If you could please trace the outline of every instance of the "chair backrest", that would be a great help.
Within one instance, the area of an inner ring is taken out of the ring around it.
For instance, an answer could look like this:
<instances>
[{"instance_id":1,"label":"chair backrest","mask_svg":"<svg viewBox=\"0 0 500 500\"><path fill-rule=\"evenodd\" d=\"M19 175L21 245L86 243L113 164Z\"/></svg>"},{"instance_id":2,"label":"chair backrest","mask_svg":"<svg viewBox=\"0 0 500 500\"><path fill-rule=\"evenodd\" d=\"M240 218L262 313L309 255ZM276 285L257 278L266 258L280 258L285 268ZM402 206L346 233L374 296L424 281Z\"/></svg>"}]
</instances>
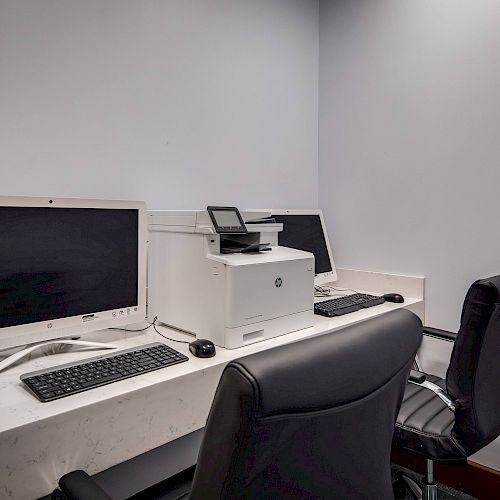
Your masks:
<instances>
[{"instance_id":1,"label":"chair backrest","mask_svg":"<svg viewBox=\"0 0 500 500\"><path fill-rule=\"evenodd\" d=\"M229 363L222 374L206 426L190 497L194 499L222 499L345 498L354 499L393 498L391 482L390 455L393 431L410 368L422 337L422 325L418 317L406 310L398 310L351 327L310 339L265 351Z\"/></svg>"},{"instance_id":2,"label":"chair backrest","mask_svg":"<svg viewBox=\"0 0 500 500\"><path fill-rule=\"evenodd\" d=\"M464 452L469 455L480 449L497 437L500 433L500 302L499 294L500 286L500 276L495 276L490 278L479 280L472 284L466 296L463 307L460 328L456 338L446 378L447 391L457 402L454 426L451 434L462 447Z\"/></svg>"}]
</instances>

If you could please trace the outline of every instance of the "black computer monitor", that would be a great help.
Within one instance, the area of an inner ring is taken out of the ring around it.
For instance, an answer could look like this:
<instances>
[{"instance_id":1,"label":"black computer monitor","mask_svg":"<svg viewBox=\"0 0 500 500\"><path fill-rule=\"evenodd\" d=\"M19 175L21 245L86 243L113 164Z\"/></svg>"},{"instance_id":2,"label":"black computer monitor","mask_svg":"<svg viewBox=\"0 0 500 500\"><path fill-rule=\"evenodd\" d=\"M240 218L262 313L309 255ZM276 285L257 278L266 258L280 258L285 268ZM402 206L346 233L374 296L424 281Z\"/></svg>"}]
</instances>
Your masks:
<instances>
[{"instance_id":1,"label":"black computer monitor","mask_svg":"<svg viewBox=\"0 0 500 500\"><path fill-rule=\"evenodd\" d=\"M283 231L278 234L278 241L279 245L306 251L314 254L315 258L315 284L318 285L337 280L337 275L329 241L321 209L271 209L271 213L276 222L283 223Z\"/></svg>"}]
</instances>

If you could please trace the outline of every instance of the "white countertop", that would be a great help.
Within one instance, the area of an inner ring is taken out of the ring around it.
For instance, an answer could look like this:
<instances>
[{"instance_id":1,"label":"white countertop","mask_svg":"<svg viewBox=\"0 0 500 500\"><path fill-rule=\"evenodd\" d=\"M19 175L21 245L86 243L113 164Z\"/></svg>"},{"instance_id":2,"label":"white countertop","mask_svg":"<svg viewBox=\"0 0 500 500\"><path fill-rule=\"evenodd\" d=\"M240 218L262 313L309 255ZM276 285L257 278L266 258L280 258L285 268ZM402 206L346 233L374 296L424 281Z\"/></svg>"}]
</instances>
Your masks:
<instances>
[{"instance_id":1,"label":"white countertop","mask_svg":"<svg viewBox=\"0 0 500 500\"><path fill-rule=\"evenodd\" d=\"M102 330L85 335L84 340L108 342L118 346L117 350L87 349L72 347L61 353L45 355L41 352L35 352L30 360L24 360L0 374L0 433L62 414L107 400L129 394L154 385L184 377L192 373L212 367L226 364L230 361L263 350L331 332L401 307L406 307L422 302L418 299L406 298L404 304L385 303L377 306L334 318L315 316L315 327L305 329L239 348L230 350L218 347L214 358L197 358L189 352L188 345L164 339L151 328L143 332L131 333L115 330ZM41 403L28 391L19 379L20 375L36 370L55 367L59 365L146 344L153 342L163 342L189 357L189 361L104 386L47 403ZM175 339L191 341L195 338L173 329L159 326L158 330L165 335Z\"/></svg>"},{"instance_id":2,"label":"white countertop","mask_svg":"<svg viewBox=\"0 0 500 500\"><path fill-rule=\"evenodd\" d=\"M402 307L409 308L419 315L423 315L423 298L406 298L403 304L386 303L338 317L330 318L315 316L315 325L309 328L231 350L218 347L214 358L196 358L189 352L188 345L165 340L152 329L136 333L113 330L104 330L85 335L84 339L112 343L123 349L159 341L167 344L190 357L188 361L47 403L40 403L20 382L20 375L33 371L114 352L110 350L83 349L72 347L67 351L47 356L40 352L0 373L0 498L33 499L49 493L56 485L57 479L69 471L82 468L91 475L204 427L217 385L224 366L231 360L263 350L335 331ZM158 327L160 332L173 338L192 341L194 337L166 327Z\"/></svg>"}]
</instances>

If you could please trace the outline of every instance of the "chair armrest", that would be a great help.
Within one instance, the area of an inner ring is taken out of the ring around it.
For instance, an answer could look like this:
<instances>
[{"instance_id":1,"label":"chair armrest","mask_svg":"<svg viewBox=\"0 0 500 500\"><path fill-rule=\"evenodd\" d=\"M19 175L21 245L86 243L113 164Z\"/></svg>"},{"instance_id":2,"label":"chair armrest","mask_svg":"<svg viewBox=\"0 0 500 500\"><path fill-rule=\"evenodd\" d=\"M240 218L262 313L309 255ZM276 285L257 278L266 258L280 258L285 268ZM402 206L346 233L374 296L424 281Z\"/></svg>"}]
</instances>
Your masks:
<instances>
[{"instance_id":1,"label":"chair armrest","mask_svg":"<svg viewBox=\"0 0 500 500\"><path fill-rule=\"evenodd\" d=\"M81 470L77 470L64 475L59 479L59 488L68 500L112 500L110 496L85 472Z\"/></svg>"},{"instance_id":2,"label":"chair armrest","mask_svg":"<svg viewBox=\"0 0 500 500\"><path fill-rule=\"evenodd\" d=\"M454 342L456 338L456 333L450 331L424 326L423 332L425 336L426 335L434 337L445 340L452 341Z\"/></svg>"},{"instance_id":3,"label":"chair armrest","mask_svg":"<svg viewBox=\"0 0 500 500\"><path fill-rule=\"evenodd\" d=\"M417 385L433 392L441 399L452 412L455 412L456 408L455 402L452 399L442 388L435 384L426 380L426 374L415 370L411 370L408 382Z\"/></svg>"},{"instance_id":4,"label":"chair armrest","mask_svg":"<svg viewBox=\"0 0 500 500\"><path fill-rule=\"evenodd\" d=\"M426 374L422 372L415 370L411 370L410 372L409 381L417 384L420 385L426 380Z\"/></svg>"}]
</instances>

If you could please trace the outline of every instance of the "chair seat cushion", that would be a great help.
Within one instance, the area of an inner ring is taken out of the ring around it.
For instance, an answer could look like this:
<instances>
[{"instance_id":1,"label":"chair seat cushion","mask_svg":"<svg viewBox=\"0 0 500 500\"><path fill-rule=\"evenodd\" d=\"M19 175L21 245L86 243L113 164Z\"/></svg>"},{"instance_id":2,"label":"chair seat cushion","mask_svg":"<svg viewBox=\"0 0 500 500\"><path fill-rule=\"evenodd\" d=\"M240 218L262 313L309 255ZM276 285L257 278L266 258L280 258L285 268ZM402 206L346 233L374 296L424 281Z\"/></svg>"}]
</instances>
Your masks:
<instances>
[{"instance_id":1,"label":"chair seat cushion","mask_svg":"<svg viewBox=\"0 0 500 500\"><path fill-rule=\"evenodd\" d=\"M444 402L430 390L408 382L406 387L403 402L397 419L394 437L394 444L399 447L411 450L436 460L460 460L465 459L466 455L454 438L451 433L454 423L454 413L448 409ZM427 380L437 385L446 391L446 381L433 375L427 375Z\"/></svg>"}]
</instances>

